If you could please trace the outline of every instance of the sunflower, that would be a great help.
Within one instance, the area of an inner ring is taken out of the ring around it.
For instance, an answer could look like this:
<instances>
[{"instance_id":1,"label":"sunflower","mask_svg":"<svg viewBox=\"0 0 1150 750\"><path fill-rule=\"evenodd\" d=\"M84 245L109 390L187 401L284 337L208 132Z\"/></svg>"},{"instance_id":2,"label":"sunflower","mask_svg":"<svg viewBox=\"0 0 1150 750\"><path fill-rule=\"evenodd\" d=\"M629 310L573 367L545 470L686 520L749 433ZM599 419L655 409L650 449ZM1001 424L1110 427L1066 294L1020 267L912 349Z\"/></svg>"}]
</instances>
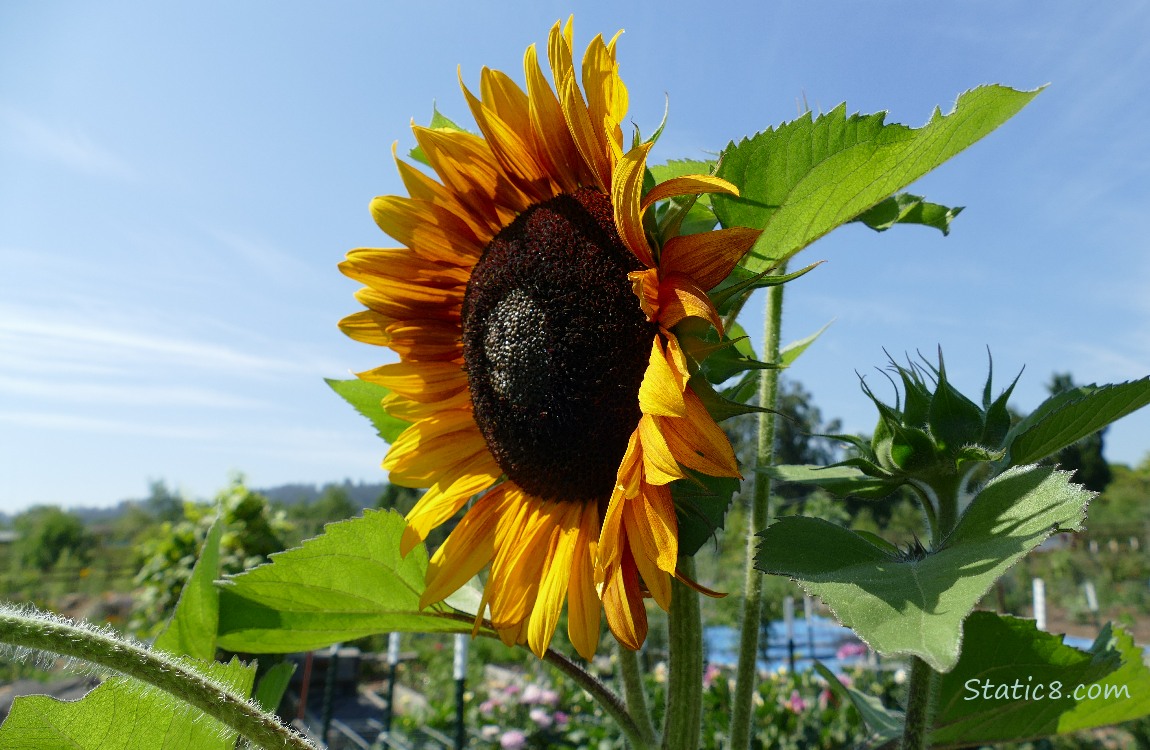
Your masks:
<instances>
[{"instance_id":1,"label":"sunflower","mask_svg":"<svg viewBox=\"0 0 1150 750\"><path fill-rule=\"evenodd\" d=\"M454 129L412 126L417 143L438 180L396 158L408 196L379 196L370 207L377 224L404 247L352 250L340 267L344 274L367 285L355 295L367 309L341 320L341 328L355 340L390 347L401 359L358 375L391 391L382 404L387 412L410 423L382 462L394 484L428 489L409 514L401 546L404 554L475 499L430 562L422 606L443 599L490 565L482 608L505 643L527 643L538 656L548 648L566 601L570 642L585 659L595 654L602 616L620 643L637 650L646 636L645 595L667 609L678 561L678 526L669 484L686 476L685 468L720 478L740 476L730 443L687 381L695 367L674 331L687 317L722 326L706 291L725 279L759 233L739 228L668 238L660 246L645 232L644 217L655 202L675 196L715 192L737 194L733 185L711 176L670 179L643 193L649 142L624 150L622 127L629 100L616 63L616 41L595 37L586 50L577 84L570 22L550 29L547 53L555 88L544 77L533 45L525 54L526 92L501 72L482 69L479 98L459 81L481 135Z\"/></svg>"}]
</instances>

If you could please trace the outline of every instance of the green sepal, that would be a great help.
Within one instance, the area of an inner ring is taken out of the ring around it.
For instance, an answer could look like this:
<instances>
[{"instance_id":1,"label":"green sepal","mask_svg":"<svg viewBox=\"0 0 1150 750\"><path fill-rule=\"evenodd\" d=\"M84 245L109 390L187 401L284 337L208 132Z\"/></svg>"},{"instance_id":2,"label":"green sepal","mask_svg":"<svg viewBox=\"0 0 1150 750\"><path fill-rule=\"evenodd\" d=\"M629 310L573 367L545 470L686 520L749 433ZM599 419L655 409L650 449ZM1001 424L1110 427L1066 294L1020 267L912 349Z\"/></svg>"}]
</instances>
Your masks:
<instances>
[{"instance_id":1,"label":"green sepal","mask_svg":"<svg viewBox=\"0 0 1150 750\"><path fill-rule=\"evenodd\" d=\"M805 486L819 487L837 498L852 496L868 500L877 500L888 496L902 483L890 481L880 477L870 476L855 466L838 464L833 466L801 465L780 465L764 467L755 470L766 474L778 481Z\"/></svg>"},{"instance_id":2,"label":"green sepal","mask_svg":"<svg viewBox=\"0 0 1150 750\"><path fill-rule=\"evenodd\" d=\"M734 323L730 327L725 337L720 341L717 332L709 332L707 343L718 345L700 362L702 371L712 384L718 385L741 373L751 370L778 369L780 365L762 362L757 359L748 337L740 324Z\"/></svg>"},{"instance_id":3,"label":"green sepal","mask_svg":"<svg viewBox=\"0 0 1150 750\"><path fill-rule=\"evenodd\" d=\"M452 132L461 132L470 133L472 132L460 126L439 112L436 105L433 102L433 114L430 122L427 128L435 130L440 130ZM427 166L431 166L430 162L427 158L421 147L417 145L409 151L409 156L413 159Z\"/></svg>"},{"instance_id":4,"label":"green sepal","mask_svg":"<svg viewBox=\"0 0 1150 750\"><path fill-rule=\"evenodd\" d=\"M1128 721L1150 715L1150 668L1143 664L1143 653L1126 631L1107 624L1086 652L1063 644L1061 636L1037 630L1034 621L979 611L971 614L964 624L964 650L956 667L942 678L930 746L941 749L1031 740ZM1089 698L1089 688L1097 685L1100 692L1109 685L1116 693ZM987 680L995 686L989 698L983 696ZM1050 695L1056 682L1061 699ZM1083 699L1075 699L1074 692L1080 685ZM1006 696L997 685L1009 686ZM1041 686L1041 694L1036 696L1035 686Z\"/></svg>"},{"instance_id":5,"label":"green sepal","mask_svg":"<svg viewBox=\"0 0 1150 750\"><path fill-rule=\"evenodd\" d=\"M689 478L673 481L670 486L678 523L678 551L680 555L692 556L724 526L725 516L734 495L740 488L741 482L738 478L716 477L685 469Z\"/></svg>"},{"instance_id":6,"label":"green sepal","mask_svg":"<svg viewBox=\"0 0 1150 750\"><path fill-rule=\"evenodd\" d=\"M773 409L765 408L750 404L731 401L718 394L708 380L701 372L697 372L689 379L688 384L704 405L710 415L717 423L732 417L739 416L744 414L770 412L779 413Z\"/></svg>"},{"instance_id":7,"label":"green sepal","mask_svg":"<svg viewBox=\"0 0 1150 750\"><path fill-rule=\"evenodd\" d=\"M751 272L737 264L725 280L707 293L721 317L729 312L734 301L756 289L780 285L801 277L826 261L817 261L793 273L777 275L772 273L775 267L770 267L757 272Z\"/></svg>"},{"instance_id":8,"label":"green sepal","mask_svg":"<svg viewBox=\"0 0 1150 750\"><path fill-rule=\"evenodd\" d=\"M382 399L389 394L390 390L383 386L358 379L344 380L324 379L333 390L373 424L379 436L388 443L392 443L412 424L389 414L382 408Z\"/></svg>"},{"instance_id":9,"label":"green sepal","mask_svg":"<svg viewBox=\"0 0 1150 750\"><path fill-rule=\"evenodd\" d=\"M902 712L885 708L878 696L868 694L847 686L840 682L836 675L817 659L814 663L815 670L827 681L829 690L844 704L852 705L859 713L866 727L871 733L867 741L872 747L890 742L902 735L905 717Z\"/></svg>"},{"instance_id":10,"label":"green sepal","mask_svg":"<svg viewBox=\"0 0 1150 750\"><path fill-rule=\"evenodd\" d=\"M814 333L796 341L791 342L782 348L779 353L780 363L783 367L789 367L827 330L833 321L826 324Z\"/></svg>"},{"instance_id":11,"label":"green sepal","mask_svg":"<svg viewBox=\"0 0 1150 750\"><path fill-rule=\"evenodd\" d=\"M945 236L949 234L950 224L964 208L952 207L926 202L923 197L903 192L889 197L856 217L854 221L860 222L876 231L884 231L898 224L915 224L937 229Z\"/></svg>"},{"instance_id":12,"label":"green sepal","mask_svg":"<svg viewBox=\"0 0 1150 750\"><path fill-rule=\"evenodd\" d=\"M937 379L936 388L930 403L927 423L938 450L956 456L959 448L978 441L984 433L984 416L981 408L952 386L947 379L944 361L940 349L938 368L933 368Z\"/></svg>"}]
</instances>

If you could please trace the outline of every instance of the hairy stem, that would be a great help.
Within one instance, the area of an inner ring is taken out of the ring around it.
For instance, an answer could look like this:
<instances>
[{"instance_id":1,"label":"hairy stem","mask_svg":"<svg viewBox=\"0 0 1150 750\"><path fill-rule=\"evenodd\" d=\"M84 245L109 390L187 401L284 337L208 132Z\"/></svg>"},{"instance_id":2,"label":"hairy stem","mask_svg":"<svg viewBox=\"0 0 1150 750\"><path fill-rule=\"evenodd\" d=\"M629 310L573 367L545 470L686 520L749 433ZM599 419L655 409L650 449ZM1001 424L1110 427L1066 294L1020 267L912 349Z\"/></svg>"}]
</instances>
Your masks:
<instances>
[{"instance_id":1,"label":"hairy stem","mask_svg":"<svg viewBox=\"0 0 1150 750\"><path fill-rule=\"evenodd\" d=\"M772 481L763 471L756 471L747 533L744 593L739 656L732 710L729 747L733 750L742 750L749 747L753 694L756 686L758 649L762 606L762 575L754 566L758 532L764 529L771 515L770 500ZM774 363L779 361L782 310L784 285L768 286L764 319L764 343L763 362ZM756 458L756 468L761 469L773 464L776 415L772 412L761 412L759 416ZM759 406L776 409L778 389L778 369L767 369L759 372ZM785 263L775 273L786 274Z\"/></svg>"},{"instance_id":2,"label":"hairy stem","mask_svg":"<svg viewBox=\"0 0 1150 750\"><path fill-rule=\"evenodd\" d=\"M911 665L907 707L902 744L902 750L924 750L927 746L927 740L932 723L939 675L919 657L913 657Z\"/></svg>"},{"instance_id":3,"label":"hairy stem","mask_svg":"<svg viewBox=\"0 0 1150 750\"><path fill-rule=\"evenodd\" d=\"M628 712L633 719L647 744L651 746L658 744L658 740L646 701L646 694L640 671L638 653L618 644L617 651L625 699Z\"/></svg>"},{"instance_id":4,"label":"hairy stem","mask_svg":"<svg viewBox=\"0 0 1150 750\"><path fill-rule=\"evenodd\" d=\"M654 746L647 741L639 725L630 714L620 698L602 683L564 655L550 649L544 653L544 660L550 663L570 678L593 697L615 721L626 736L633 750L650 750Z\"/></svg>"},{"instance_id":5,"label":"hairy stem","mask_svg":"<svg viewBox=\"0 0 1150 750\"><path fill-rule=\"evenodd\" d=\"M702 706L701 696L703 671L702 654L702 626L699 593L674 579L668 624L669 666L667 686L667 697L662 750L696 750L699 746ZM678 565L680 573L693 579L695 575L694 558L681 556Z\"/></svg>"},{"instance_id":6,"label":"hairy stem","mask_svg":"<svg viewBox=\"0 0 1150 750\"><path fill-rule=\"evenodd\" d=\"M229 688L208 678L178 660L90 627L84 627L60 618L33 610L4 607L0 609L0 642L19 647L54 653L99 665L149 684L182 700L233 729L257 746L269 750L315 750L307 740Z\"/></svg>"}]
</instances>

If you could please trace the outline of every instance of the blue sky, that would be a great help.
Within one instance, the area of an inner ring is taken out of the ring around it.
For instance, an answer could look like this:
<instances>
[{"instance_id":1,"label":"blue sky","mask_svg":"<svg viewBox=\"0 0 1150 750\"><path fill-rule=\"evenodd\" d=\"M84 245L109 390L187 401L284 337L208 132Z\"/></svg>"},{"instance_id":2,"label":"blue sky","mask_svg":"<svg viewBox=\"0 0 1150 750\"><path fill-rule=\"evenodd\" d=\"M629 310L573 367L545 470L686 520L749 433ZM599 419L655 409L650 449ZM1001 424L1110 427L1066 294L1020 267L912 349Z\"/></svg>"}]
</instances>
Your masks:
<instances>
[{"instance_id":1,"label":"blue sky","mask_svg":"<svg viewBox=\"0 0 1150 750\"><path fill-rule=\"evenodd\" d=\"M0 17L0 511L41 503L102 505L145 494L150 479L163 479L193 496L208 497L238 469L257 487L293 481L381 480L382 443L321 381L382 364L387 352L344 339L335 322L358 307L336 265L350 247L393 245L373 224L366 208L373 195L402 192L389 149L413 146L408 123L430 118L433 100L446 115L469 122L455 71L473 85L483 64L522 78L522 53L531 42L544 46L549 25L574 11L577 46L623 27L619 56L635 122L647 133L658 124L669 96L669 124L652 160L698 156L797 114L801 101L822 112L845 100L850 111L889 111L888 119L919 127L937 104L948 111L958 93L981 83L1050 87L1010 123L912 188L938 202L967 207L948 238L918 227L877 234L858 227L843 228L805 251L804 259L830 261L789 288L784 334L795 339L836 321L793 370L827 416L842 416L848 429L869 430L874 422L854 375L884 363L885 354L944 349L953 378L969 393L981 386L989 346L1002 385L1026 365L1014 402L1022 410L1036 406L1053 371L1071 371L1078 382L1114 382L1150 375L1150 127L1150 6L1137 0L1090 6L1080 3L723 3L707 14L699 3L500 3L279 2L154 4L110 1L99 3L4 3ZM1106 439L1109 460L1136 464L1150 451L1150 412L1115 424ZM761 314L743 321L758 337Z\"/></svg>"}]
</instances>

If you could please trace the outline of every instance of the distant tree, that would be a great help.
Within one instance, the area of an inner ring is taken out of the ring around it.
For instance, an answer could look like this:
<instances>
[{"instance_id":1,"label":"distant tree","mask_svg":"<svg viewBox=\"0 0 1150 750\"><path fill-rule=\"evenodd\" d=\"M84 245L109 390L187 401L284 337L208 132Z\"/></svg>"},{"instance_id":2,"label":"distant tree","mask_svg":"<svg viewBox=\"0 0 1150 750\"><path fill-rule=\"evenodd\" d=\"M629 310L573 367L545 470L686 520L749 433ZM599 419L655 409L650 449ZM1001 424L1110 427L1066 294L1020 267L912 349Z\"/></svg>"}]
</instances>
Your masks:
<instances>
[{"instance_id":1,"label":"distant tree","mask_svg":"<svg viewBox=\"0 0 1150 750\"><path fill-rule=\"evenodd\" d=\"M218 494L213 504L185 504L182 521L162 523L157 532L142 544L139 553L139 571L135 583L141 587L137 600L137 608L130 626L145 637L156 634L169 617L193 568L200 548L217 514L222 518L224 528L221 540L220 569L221 574L235 574L266 561L272 553L285 549L285 540L291 529L282 514L273 513L265 497L247 488L241 476L235 476L228 487Z\"/></svg>"},{"instance_id":2,"label":"distant tree","mask_svg":"<svg viewBox=\"0 0 1150 750\"><path fill-rule=\"evenodd\" d=\"M84 564L89 562L97 541L78 517L55 506L36 506L14 518L13 527L19 536L14 545L14 551L23 565L45 571L53 567L64 557L73 562Z\"/></svg>"},{"instance_id":3,"label":"distant tree","mask_svg":"<svg viewBox=\"0 0 1150 750\"><path fill-rule=\"evenodd\" d=\"M183 519L185 499L175 490L168 487L164 480L151 480L149 484L149 495L142 504L147 513L157 521L162 522L166 521L174 523Z\"/></svg>"},{"instance_id":4,"label":"distant tree","mask_svg":"<svg viewBox=\"0 0 1150 750\"><path fill-rule=\"evenodd\" d=\"M1057 454L1056 460L1060 467L1073 472L1073 480L1091 490L1098 492L1103 491L1113 478L1112 471L1103 454L1105 432L1109 428L1104 428L1065 448ZM1052 396L1071 390L1076 386L1070 373L1055 373L1047 387Z\"/></svg>"},{"instance_id":5,"label":"distant tree","mask_svg":"<svg viewBox=\"0 0 1150 750\"><path fill-rule=\"evenodd\" d=\"M824 422L820 409L814 404L812 394L797 380L781 379L778 400L779 416L775 424L775 464L801 464L828 465L840 460L842 451L838 442L820 436L841 432L842 428L841 422L838 418ZM797 503L801 506L813 493L813 488L783 483L778 483L774 493L789 503Z\"/></svg>"},{"instance_id":6,"label":"distant tree","mask_svg":"<svg viewBox=\"0 0 1150 750\"><path fill-rule=\"evenodd\" d=\"M402 514L409 512L414 506L421 494L421 490L404 487L389 483L385 487L379 498L377 506L381 509L393 509Z\"/></svg>"}]
</instances>

